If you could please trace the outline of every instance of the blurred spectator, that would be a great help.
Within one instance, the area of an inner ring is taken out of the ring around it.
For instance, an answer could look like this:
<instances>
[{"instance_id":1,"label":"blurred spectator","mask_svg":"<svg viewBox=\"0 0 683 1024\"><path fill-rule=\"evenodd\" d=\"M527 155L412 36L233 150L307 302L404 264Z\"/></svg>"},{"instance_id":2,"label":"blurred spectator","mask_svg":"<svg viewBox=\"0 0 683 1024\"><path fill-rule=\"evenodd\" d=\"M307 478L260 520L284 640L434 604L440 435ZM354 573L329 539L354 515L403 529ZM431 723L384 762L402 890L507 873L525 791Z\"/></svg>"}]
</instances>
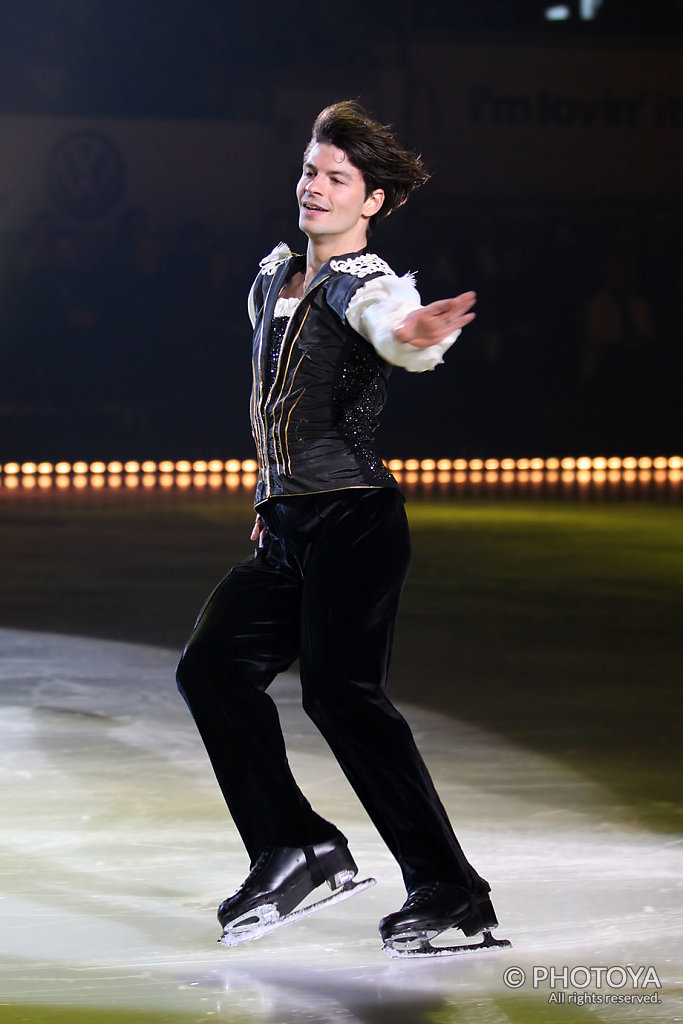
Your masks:
<instances>
[{"instance_id":1,"label":"blurred spectator","mask_svg":"<svg viewBox=\"0 0 683 1024\"><path fill-rule=\"evenodd\" d=\"M111 397L116 403L135 410L136 418L142 424L147 423L155 410L168 399L166 391L174 366L168 343L172 320L169 304L170 295L161 242L155 234L142 234L133 241L129 264L122 267L118 280L118 294L110 296L114 328L108 369L111 383Z\"/></svg>"},{"instance_id":2,"label":"blurred spectator","mask_svg":"<svg viewBox=\"0 0 683 1024\"><path fill-rule=\"evenodd\" d=\"M151 233L151 218L149 212L140 207L132 206L126 208L120 213L118 227L116 232L105 249L102 261L102 269L104 274L110 274L116 277L121 273L126 273L130 267L135 247L139 240Z\"/></svg>"},{"instance_id":3,"label":"blurred spectator","mask_svg":"<svg viewBox=\"0 0 683 1024\"><path fill-rule=\"evenodd\" d=\"M18 250L16 260L16 270L21 276L48 269L53 255L53 245L59 226L53 213L48 210L41 210L35 217L29 229Z\"/></svg>"},{"instance_id":4,"label":"blurred spectator","mask_svg":"<svg viewBox=\"0 0 683 1024\"><path fill-rule=\"evenodd\" d=\"M71 403L81 398L89 378L98 314L96 292L92 275L80 265L75 234L59 228L46 243L48 254L47 263L40 247L33 249L33 267L19 277L14 299L12 364L14 371L16 394L49 401L58 405ZM26 372L19 372L22 364Z\"/></svg>"},{"instance_id":5,"label":"blurred spectator","mask_svg":"<svg viewBox=\"0 0 683 1024\"><path fill-rule=\"evenodd\" d=\"M655 340L652 313L647 301L639 293L622 259L613 257L604 261L600 269L600 282L597 288L588 298L585 308L585 322L586 342L582 355L582 374L584 381L598 381L604 385L619 384L632 375L635 368L640 362L639 351L644 345Z\"/></svg>"}]
</instances>

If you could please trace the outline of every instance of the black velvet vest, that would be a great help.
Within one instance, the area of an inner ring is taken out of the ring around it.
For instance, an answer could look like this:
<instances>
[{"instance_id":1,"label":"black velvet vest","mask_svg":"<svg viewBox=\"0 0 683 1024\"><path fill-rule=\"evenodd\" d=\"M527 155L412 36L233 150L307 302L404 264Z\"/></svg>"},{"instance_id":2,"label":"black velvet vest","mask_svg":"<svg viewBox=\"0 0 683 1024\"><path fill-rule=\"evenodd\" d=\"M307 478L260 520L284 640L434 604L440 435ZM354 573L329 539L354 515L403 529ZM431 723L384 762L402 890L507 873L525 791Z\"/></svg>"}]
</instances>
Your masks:
<instances>
[{"instance_id":1,"label":"black velvet vest","mask_svg":"<svg viewBox=\"0 0 683 1024\"><path fill-rule=\"evenodd\" d=\"M324 264L305 292L285 329L278 353L274 351L273 313L281 289L296 272L305 270L305 258L296 255L265 267L256 279L252 292L256 314L253 345L253 387L251 401L251 423L258 456L259 474L255 498L256 507L271 497L356 488L399 486L374 449L374 435L385 400L390 367L346 321L345 311L355 291L374 278L393 271L377 257L364 252L335 257Z\"/></svg>"}]
</instances>

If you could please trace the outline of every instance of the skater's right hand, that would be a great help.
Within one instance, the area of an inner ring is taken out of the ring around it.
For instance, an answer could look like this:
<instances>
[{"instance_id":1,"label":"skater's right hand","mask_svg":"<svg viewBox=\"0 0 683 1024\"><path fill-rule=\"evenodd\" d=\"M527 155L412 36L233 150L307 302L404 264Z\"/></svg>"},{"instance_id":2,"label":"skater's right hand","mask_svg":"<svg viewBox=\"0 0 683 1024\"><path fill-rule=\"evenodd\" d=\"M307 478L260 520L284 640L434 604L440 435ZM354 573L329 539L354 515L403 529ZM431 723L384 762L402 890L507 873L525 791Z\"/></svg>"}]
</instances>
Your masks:
<instances>
[{"instance_id":1,"label":"skater's right hand","mask_svg":"<svg viewBox=\"0 0 683 1024\"><path fill-rule=\"evenodd\" d=\"M257 514L252 532L250 536L250 540L257 542L257 548L262 549L267 530L266 525L261 516Z\"/></svg>"}]
</instances>

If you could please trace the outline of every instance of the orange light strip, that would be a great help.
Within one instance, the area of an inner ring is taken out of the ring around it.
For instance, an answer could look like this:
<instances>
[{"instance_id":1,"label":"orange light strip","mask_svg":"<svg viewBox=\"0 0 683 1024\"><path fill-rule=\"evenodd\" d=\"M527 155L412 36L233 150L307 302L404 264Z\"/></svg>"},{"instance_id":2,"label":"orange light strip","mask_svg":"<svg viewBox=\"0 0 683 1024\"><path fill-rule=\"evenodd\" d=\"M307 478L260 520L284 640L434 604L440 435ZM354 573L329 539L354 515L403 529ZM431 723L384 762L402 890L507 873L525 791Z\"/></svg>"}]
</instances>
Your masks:
<instances>
[{"instance_id":1,"label":"orange light strip","mask_svg":"<svg viewBox=\"0 0 683 1024\"><path fill-rule=\"evenodd\" d=\"M228 487L251 486L255 484L258 467L254 459L204 460L82 461L66 462L9 461L0 466L0 484L11 489L20 485L26 489L52 487L137 487ZM444 483L500 479L504 482L548 479L610 481L635 479L654 472L656 478L680 482L683 468L683 456L581 456L516 458L386 459L387 468L407 483L434 482Z\"/></svg>"}]
</instances>

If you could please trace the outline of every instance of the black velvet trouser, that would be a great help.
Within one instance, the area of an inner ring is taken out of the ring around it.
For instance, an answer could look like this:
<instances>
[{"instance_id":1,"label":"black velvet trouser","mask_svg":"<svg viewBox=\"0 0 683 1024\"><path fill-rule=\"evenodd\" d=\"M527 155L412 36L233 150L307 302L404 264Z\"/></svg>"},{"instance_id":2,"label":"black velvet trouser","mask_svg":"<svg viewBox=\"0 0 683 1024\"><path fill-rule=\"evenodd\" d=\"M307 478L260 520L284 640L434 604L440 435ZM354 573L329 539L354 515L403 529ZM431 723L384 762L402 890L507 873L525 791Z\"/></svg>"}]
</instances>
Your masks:
<instances>
[{"instance_id":1,"label":"black velvet trouser","mask_svg":"<svg viewBox=\"0 0 683 1024\"><path fill-rule=\"evenodd\" d=\"M299 658L304 709L326 739L349 782L401 868L407 887L433 880L451 881L473 889L480 879L465 858L405 720L386 697L385 686L399 601L409 564L410 543L402 496L393 488L349 490L271 500L260 511L268 529L264 546L255 557L236 565L214 591L201 612L178 667L178 686L197 724L222 791L252 861L268 846L305 846L339 835L339 829L313 811L291 774L275 703L266 691L273 679Z\"/></svg>"}]
</instances>

